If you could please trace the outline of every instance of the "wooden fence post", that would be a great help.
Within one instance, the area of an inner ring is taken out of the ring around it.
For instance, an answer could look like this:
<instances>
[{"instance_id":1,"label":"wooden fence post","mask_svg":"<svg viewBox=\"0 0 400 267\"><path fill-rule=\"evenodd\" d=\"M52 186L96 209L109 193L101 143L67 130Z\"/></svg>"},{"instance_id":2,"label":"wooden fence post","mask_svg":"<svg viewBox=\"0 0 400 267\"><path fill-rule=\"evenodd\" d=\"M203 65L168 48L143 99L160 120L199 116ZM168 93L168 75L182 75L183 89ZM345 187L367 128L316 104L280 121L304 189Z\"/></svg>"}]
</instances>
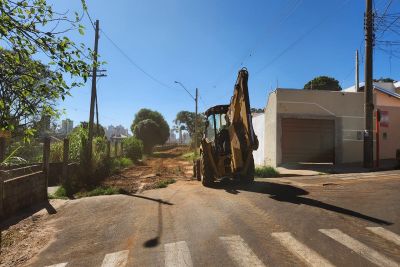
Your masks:
<instances>
[{"instance_id":1,"label":"wooden fence post","mask_svg":"<svg viewBox=\"0 0 400 267\"><path fill-rule=\"evenodd\" d=\"M0 137L0 163L4 161L5 160L6 146L6 141L5 137Z\"/></svg>"},{"instance_id":2,"label":"wooden fence post","mask_svg":"<svg viewBox=\"0 0 400 267\"><path fill-rule=\"evenodd\" d=\"M118 157L118 143L115 139L114 148L115 146L115 157Z\"/></svg>"},{"instance_id":3,"label":"wooden fence post","mask_svg":"<svg viewBox=\"0 0 400 267\"><path fill-rule=\"evenodd\" d=\"M111 156L111 142L109 141L107 141L107 149L106 147L107 158L110 158Z\"/></svg>"},{"instance_id":4,"label":"wooden fence post","mask_svg":"<svg viewBox=\"0 0 400 267\"><path fill-rule=\"evenodd\" d=\"M43 151L43 171L45 179L45 198L47 201L48 197L48 184L50 168L50 137L46 137L44 138Z\"/></svg>"},{"instance_id":5,"label":"wooden fence post","mask_svg":"<svg viewBox=\"0 0 400 267\"><path fill-rule=\"evenodd\" d=\"M121 145L120 149L121 147L121 154L120 152L121 156L124 156L124 146L122 141L120 147Z\"/></svg>"},{"instance_id":6,"label":"wooden fence post","mask_svg":"<svg viewBox=\"0 0 400 267\"><path fill-rule=\"evenodd\" d=\"M67 138L65 138L63 142L63 153L62 172L62 183L64 186L68 184L68 172L69 154L69 139Z\"/></svg>"},{"instance_id":7,"label":"wooden fence post","mask_svg":"<svg viewBox=\"0 0 400 267\"><path fill-rule=\"evenodd\" d=\"M3 192L5 176L5 172L4 174L3 171L0 170L0 219L3 219L4 214L3 205ZM0 233L0 242L1 240L1 231Z\"/></svg>"}]
</instances>

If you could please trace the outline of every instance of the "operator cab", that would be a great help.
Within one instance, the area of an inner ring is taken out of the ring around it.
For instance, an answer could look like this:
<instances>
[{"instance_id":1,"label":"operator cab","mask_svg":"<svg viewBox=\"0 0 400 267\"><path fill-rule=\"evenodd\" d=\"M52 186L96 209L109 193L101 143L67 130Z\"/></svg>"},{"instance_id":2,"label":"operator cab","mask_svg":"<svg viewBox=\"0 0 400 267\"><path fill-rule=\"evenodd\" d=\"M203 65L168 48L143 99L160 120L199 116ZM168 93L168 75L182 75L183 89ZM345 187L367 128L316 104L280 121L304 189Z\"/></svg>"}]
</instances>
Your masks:
<instances>
[{"instance_id":1,"label":"operator cab","mask_svg":"<svg viewBox=\"0 0 400 267\"><path fill-rule=\"evenodd\" d=\"M229 119L227 114L229 105L220 105L209 108L205 113L207 119L205 125L205 129L204 136L208 142L212 143L213 152L217 154L224 155L230 154L229 132L228 128L230 124Z\"/></svg>"}]
</instances>

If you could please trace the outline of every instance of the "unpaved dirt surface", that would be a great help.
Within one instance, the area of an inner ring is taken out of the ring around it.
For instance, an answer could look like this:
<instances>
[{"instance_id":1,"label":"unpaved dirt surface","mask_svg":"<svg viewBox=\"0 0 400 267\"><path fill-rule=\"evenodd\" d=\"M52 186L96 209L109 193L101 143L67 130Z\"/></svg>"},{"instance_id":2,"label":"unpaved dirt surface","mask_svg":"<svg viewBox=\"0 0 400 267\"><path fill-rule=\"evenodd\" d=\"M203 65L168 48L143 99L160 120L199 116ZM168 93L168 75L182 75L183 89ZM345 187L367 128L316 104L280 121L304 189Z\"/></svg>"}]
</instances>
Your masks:
<instances>
[{"instance_id":1,"label":"unpaved dirt surface","mask_svg":"<svg viewBox=\"0 0 400 267\"><path fill-rule=\"evenodd\" d=\"M56 230L53 218L59 208L65 204L66 200L51 200L46 206L34 207L40 210L31 215L28 212L20 216L1 223L1 247L0 266L2 267L17 266L28 266L28 261L45 248L55 236Z\"/></svg>"},{"instance_id":2,"label":"unpaved dirt surface","mask_svg":"<svg viewBox=\"0 0 400 267\"><path fill-rule=\"evenodd\" d=\"M136 165L106 179L103 183L105 185L120 188L129 193L136 193L144 190L157 188L157 186L160 182L172 179L177 180L188 180L192 179L193 173L192 162L182 157L185 153L190 152L188 147L176 147L160 152L155 152L140 164Z\"/></svg>"}]
</instances>

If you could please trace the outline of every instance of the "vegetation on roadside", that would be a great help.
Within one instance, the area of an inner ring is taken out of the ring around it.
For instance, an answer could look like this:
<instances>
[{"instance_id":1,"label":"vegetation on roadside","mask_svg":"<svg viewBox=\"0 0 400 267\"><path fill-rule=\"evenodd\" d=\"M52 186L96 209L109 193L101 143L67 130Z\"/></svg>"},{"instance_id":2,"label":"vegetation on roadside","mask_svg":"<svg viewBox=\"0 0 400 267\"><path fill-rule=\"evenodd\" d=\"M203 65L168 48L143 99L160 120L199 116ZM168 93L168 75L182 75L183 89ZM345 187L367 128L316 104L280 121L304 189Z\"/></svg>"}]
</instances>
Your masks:
<instances>
[{"instance_id":1,"label":"vegetation on roadside","mask_svg":"<svg viewBox=\"0 0 400 267\"><path fill-rule=\"evenodd\" d=\"M192 162L200 157L199 153L195 154L195 152L193 151L186 153L181 156L184 159L190 162Z\"/></svg>"},{"instance_id":2,"label":"vegetation on roadside","mask_svg":"<svg viewBox=\"0 0 400 267\"><path fill-rule=\"evenodd\" d=\"M255 175L256 177L267 178L272 178L279 177L280 175L280 174L275 168L268 166L264 166L266 167L257 167L255 170Z\"/></svg>"},{"instance_id":3,"label":"vegetation on roadside","mask_svg":"<svg viewBox=\"0 0 400 267\"><path fill-rule=\"evenodd\" d=\"M140 140L134 137L128 137L123 141L124 149L124 155L134 161L136 161L142 158L143 154L143 142Z\"/></svg>"},{"instance_id":4,"label":"vegetation on roadside","mask_svg":"<svg viewBox=\"0 0 400 267\"><path fill-rule=\"evenodd\" d=\"M157 188L164 188L168 187L169 184L172 184L176 182L176 180L171 178L172 179L167 179L158 181L155 185L154 187Z\"/></svg>"},{"instance_id":5,"label":"vegetation on roadside","mask_svg":"<svg viewBox=\"0 0 400 267\"><path fill-rule=\"evenodd\" d=\"M124 192L120 189L114 187L104 186L99 186L86 190L82 190L72 195L73 198L92 197L92 196L109 195L120 194ZM53 195L49 195L50 200L51 199L66 199L69 197L67 193L67 190L62 186L60 186Z\"/></svg>"},{"instance_id":6,"label":"vegetation on roadside","mask_svg":"<svg viewBox=\"0 0 400 267\"><path fill-rule=\"evenodd\" d=\"M9 131L13 134L23 132L26 138L32 137L35 133L32 127L39 116L53 116L57 114L55 102L68 96L71 88L82 85L86 82L91 65L87 63L91 61L93 52L83 44L76 43L67 36L71 36L74 31L84 34L84 26L80 24L82 17L76 12L66 12L54 9L53 4L42 1L33 1L23 0L19 1L3 0L0 4L1 11L0 28L0 38L8 49L0 48L0 71L2 79L0 86L0 130ZM46 64L34 59L40 53ZM86 2L82 0L82 9L87 10Z\"/></svg>"}]
</instances>

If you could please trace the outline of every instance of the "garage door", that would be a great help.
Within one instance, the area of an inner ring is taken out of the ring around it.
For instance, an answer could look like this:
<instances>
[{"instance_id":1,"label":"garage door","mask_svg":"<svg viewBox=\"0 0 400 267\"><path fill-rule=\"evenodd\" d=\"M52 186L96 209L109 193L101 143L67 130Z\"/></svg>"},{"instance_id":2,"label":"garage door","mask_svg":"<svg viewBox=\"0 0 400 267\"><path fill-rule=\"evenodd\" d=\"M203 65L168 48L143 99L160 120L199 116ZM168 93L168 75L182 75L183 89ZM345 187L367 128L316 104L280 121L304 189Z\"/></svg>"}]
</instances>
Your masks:
<instances>
[{"instance_id":1,"label":"garage door","mask_svg":"<svg viewBox=\"0 0 400 267\"><path fill-rule=\"evenodd\" d=\"M306 119L282 118L282 163L295 162L313 162L317 163L334 162L334 150L335 145L334 131L334 120Z\"/></svg>"}]
</instances>

